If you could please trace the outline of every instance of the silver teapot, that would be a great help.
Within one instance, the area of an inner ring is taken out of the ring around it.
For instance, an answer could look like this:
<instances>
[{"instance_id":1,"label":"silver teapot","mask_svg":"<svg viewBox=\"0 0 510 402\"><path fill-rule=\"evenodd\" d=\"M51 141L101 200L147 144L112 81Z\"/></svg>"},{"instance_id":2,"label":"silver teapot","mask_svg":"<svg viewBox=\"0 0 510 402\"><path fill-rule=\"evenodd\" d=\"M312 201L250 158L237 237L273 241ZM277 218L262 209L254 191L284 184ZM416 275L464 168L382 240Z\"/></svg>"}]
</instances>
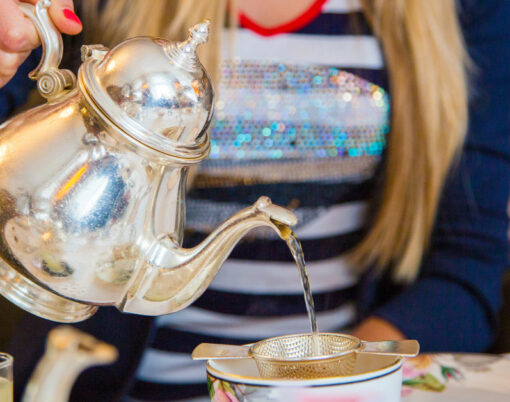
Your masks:
<instances>
[{"instance_id":1,"label":"silver teapot","mask_svg":"<svg viewBox=\"0 0 510 402\"><path fill-rule=\"evenodd\" d=\"M209 21L193 26L186 41L179 43L157 38L139 37L126 40L110 50L101 45L82 46L82 66L76 78L72 72L58 69L62 55L62 39L48 15L49 0L42 0L35 6L19 3L24 12L36 25L43 44L43 54L40 66L30 74L48 103L18 115L0 126L0 293L18 306L41 317L60 322L76 322L89 318L101 305L115 305L120 311L148 315L161 315L177 311L189 305L204 292L235 245L246 232L258 226L269 226L279 233L280 224L294 225L298 218L289 210L275 205L266 197L262 197L252 206L237 213L217 228L201 244L189 249L182 248L185 208L186 181L188 170L208 155L210 144L207 128L212 116L213 94L211 83L196 54L196 47L208 40Z\"/></svg>"}]
</instances>

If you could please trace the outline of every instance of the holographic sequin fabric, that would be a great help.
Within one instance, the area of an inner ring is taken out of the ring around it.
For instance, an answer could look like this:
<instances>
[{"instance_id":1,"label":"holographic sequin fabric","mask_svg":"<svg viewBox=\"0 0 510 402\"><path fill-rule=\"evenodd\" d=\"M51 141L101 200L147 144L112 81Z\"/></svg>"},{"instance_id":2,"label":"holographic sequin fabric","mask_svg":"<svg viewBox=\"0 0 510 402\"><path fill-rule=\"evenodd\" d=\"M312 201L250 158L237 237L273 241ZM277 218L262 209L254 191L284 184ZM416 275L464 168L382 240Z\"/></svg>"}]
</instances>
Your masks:
<instances>
[{"instance_id":1,"label":"holographic sequin fabric","mask_svg":"<svg viewBox=\"0 0 510 402\"><path fill-rule=\"evenodd\" d=\"M304 66L244 61L224 63L217 97L215 118L211 128L211 155L203 164L196 185L200 187L294 181L359 179L371 176L385 146L387 133L389 129L389 96L382 88L352 74L338 69L321 66Z\"/></svg>"}]
</instances>

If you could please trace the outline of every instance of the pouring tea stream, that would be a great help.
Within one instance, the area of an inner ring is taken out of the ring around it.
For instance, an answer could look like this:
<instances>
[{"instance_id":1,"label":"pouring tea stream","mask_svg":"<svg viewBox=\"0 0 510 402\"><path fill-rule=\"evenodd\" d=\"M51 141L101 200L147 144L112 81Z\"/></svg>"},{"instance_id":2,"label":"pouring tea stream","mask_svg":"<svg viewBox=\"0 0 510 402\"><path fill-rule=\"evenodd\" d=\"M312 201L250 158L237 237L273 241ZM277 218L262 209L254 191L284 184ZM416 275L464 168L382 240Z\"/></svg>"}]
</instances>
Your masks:
<instances>
[{"instance_id":1,"label":"pouring tea stream","mask_svg":"<svg viewBox=\"0 0 510 402\"><path fill-rule=\"evenodd\" d=\"M251 206L235 214L210 234L201 244L189 249L182 248L185 216L185 186L188 169L208 156L210 144L207 128L213 113L213 92L211 82L196 54L196 47L208 40L209 21L192 26L187 41L177 43L158 38L140 37L126 40L110 50L101 45L84 46L77 80L71 72L58 69L62 54L62 41L48 14L49 0L41 0L35 7L20 2L23 12L36 24L43 45L42 62L30 76L38 81L38 89L49 101L45 104L18 115L0 126L0 293L18 306L41 317L60 322L77 322L91 317L99 306L114 305L124 312L149 315L167 314L184 308L198 298L208 286L235 245L253 227L268 226L280 234L279 225L295 226L297 218L291 211L273 204L267 197L262 197Z\"/></svg>"},{"instance_id":2,"label":"pouring tea stream","mask_svg":"<svg viewBox=\"0 0 510 402\"><path fill-rule=\"evenodd\" d=\"M277 225L280 231L280 237L285 240L294 259L298 268L303 288L306 309L310 321L311 333L311 349L312 355L317 356L321 355L321 346L318 328L313 297L311 289L309 277L305 262L303 250L300 242L295 234L289 226L282 224Z\"/></svg>"}]
</instances>

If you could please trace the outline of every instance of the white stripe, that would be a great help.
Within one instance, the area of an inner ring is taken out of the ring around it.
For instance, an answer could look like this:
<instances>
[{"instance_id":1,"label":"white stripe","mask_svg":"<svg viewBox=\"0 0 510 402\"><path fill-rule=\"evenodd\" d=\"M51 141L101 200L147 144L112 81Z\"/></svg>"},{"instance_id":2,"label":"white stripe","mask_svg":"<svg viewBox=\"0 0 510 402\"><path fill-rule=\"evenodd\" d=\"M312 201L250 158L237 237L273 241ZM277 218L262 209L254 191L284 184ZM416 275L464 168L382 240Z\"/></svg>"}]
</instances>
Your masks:
<instances>
[{"instance_id":1,"label":"white stripe","mask_svg":"<svg viewBox=\"0 0 510 402\"><path fill-rule=\"evenodd\" d=\"M298 218L298 223L294 230L297 235L301 240L322 238L347 234L360 229L364 225L368 206L367 201L356 201L327 207L313 208L304 207L293 210ZM189 228L206 232L210 231L210 226L215 227L243 208L249 207L248 205L237 203L224 203L199 200L190 200L188 212L189 218L187 222ZM237 166L231 168L207 168L206 172L210 176L221 176L240 177L243 171L251 177L255 177L253 171L262 169L258 166L248 166L244 168ZM267 170L260 173L266 173L265 178L275 178L268 173L272 172L280 172L288 166L295 172L296 169L303 168L304 162L297 163L281 164L277 166L268 165ZM265 238L278 239L277 235L270 230L258 230ZM304 166L310 171L314 167L321 166L321 161L310 162L310 166ZM363 159L358 156L357 160L359 169L357 173L362 170L368 170L365 166L360 165ZM206 211L208 217L214 216L214 220L203 218ZM338 164L336 168L341 169L345 166ZM320 168L318 173L324 173ZM268 231L273 236L268 236ZM344 168L344 174L348 172Z\"/></svg>"},{"instance_id":2,"label":"white stripe","mask_svg":"<svg viewBox=\"0 0 510 402\"><path fill-rule=\"evenodd\" d=\"M319 214L318 218L313 220L305 225L296 229L296 234L301 240L310 239L315 239L344 234L360 229L364 222L368 206L366 201L360 201L331 206Z\"/></svg>"},{"instance_id":3,"label":"white stripe","mask_svg":"<svg viewBox=\"0 0 510 402\"><path fill-rule=\"evenodd\" d=\"M355 11L359 11L363 8L358 0L328 0L322 8L322 13L346 13Z\"/></svg>"},{"instance_id":4,"label":"white stripe","mask_svg":"<svg viewBox=\"0 0 510 402\"><path fill-rule=\"evenodd\" d=\"M301 333L310 331L310 323L307 315L300 315L269 317L264 318L240 316L236 316L208 311L191 306L184 310L165 316L158 317L158 325L171 327L180 330L222 337L242 339L260 339L292 333ZM336 309L317 313L317 322L320 330L326 332L334 332L350 324L354 317L355 311L354 304L349 303Z\"/></svg>"},{"instance_id":5,"label":"white stripe","mask_svg":"<svg viewBox=\"0 0 510 402\"><path fill-rule=\"evenodd\" d=\"M295 34L284 34L267 37L263 37L247 29L237 29L234 46L234 57L245 60L258 61L267 61L295 64L306 64L335 66L340 68L345 67L379 69L383 67L383 61L379 45L374 36L354 35L340 35L336 36ZM228 36L224 37L223 44L223 55L230 59ZM228 35L227 31L223 34Z\"/></svg>"},{"instance_id":6,"label":"white stripe","mask_svg":"<svg viewBox=\"0 0 510 402\"><path fill-rule=\"evenodd\" d=\"M375 107L372 93L366 91L358 92L339 87L335 87L327 89L311 90L310 95L319 104L328 105L328 119L325 120L324 114L316 113L317 108L316 104L309 104L303 105L303 95L292 91L283 91L277 88L273 89L265 87L261 88L257 87L249 90L258 91L257 95L252 95L251 103L256 96L266 100L277 98L280 105L285 105L286 108L297 106L301 109L306 110L306 114L297 113L292 116L293 124L308 123L329 129L341 121L343 130L347 131L355 129L368 130L379 130L382 125L387 123L388 116L385 110L379 107ZM268 108L250 108L252 121L268 121ZM220 91L225 99L236 99L239 95L240 88L236 87L221 86ZM221 110L221 119L237 119L240 112L238 107L225 108ZM346 93L351 93L350 102L345 102L341 96ZM321 67L320 74L327 74L328 67ZM247 102L245 107L249 107Z\"/></svg>"},{"instance_id":7,"label":"white stripe","mask_svg":"<svg viewBox=\"0 0 510 402\"><path fill-rule=\"evenodd\" d=\"M181 383L185 384L205 382L206 376L205 365L203 361L193 361L190 354L164 352L156 349L148 349L145 353L137 374L137 378L144 381L162 383Z\"/></svg>"},{"instance_id":8,"label":"white stripe","mask_svg":"<svg viewBox=\"0 0 510 402\"><path fill-rule=\"evenodd\" d=\"M229 259L223 265L220 271L210 286L211 289L222 291L253 294L301 294L303 290L296 264L292 262L284 262L252 261ZM307 267L309 274L312 292L317 293L332 291L355 285L357 278L350 270L345 257L335 257L335 258L308 263Z\"/></svg>"}]
</instances>

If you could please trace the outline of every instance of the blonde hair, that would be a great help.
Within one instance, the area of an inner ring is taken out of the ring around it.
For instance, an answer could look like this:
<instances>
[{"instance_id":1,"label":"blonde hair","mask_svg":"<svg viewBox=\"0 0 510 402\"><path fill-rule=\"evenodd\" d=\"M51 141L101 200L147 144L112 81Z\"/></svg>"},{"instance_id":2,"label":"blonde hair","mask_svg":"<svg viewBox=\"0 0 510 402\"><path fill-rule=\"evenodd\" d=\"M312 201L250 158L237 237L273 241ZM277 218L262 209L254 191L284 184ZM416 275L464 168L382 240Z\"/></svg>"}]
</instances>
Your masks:
<instances>
[{"instance_id":1,"label":"blonde hair","mask_svg":"<svg viewBox=\"0 0 510 402\"><path fill-rule=\"evenodd\" d=\"M108 0L99 14L99 0L86 0L81 2L81 10L83 14L85 40L89 43L102 43L110 47L127 38L142 35L167 38L177 40L185 39L190 27L206 18L214 22L211 26L210 38L207 45L199 47L199 53L200 59L212 76L216 76L219 71L221 38L225 21L228 0Z\"/></svg>"},{"instance_id":2,"label":"blonde hair","mask_svg":"<svg viewBox=\"0 0 510 402\"><path fill-rule=\"evenodd\" d=\"M353 259L361 269L373 265L382 268L392 265L396 280L411 281L416 277L431 234L444 181L463 142L467 121L467 102L466 55L454 0L361 0L364 12L381 42L388 68L392 101L391 130L389 135L383 186L374 218L365 237L352 254ZM227 0L151 0L149 8L146 1L131 1L109 0L99 17L97 13L97 0L88 0L83 4L86 21L97 21L96 28L92 33L101 34L92 40L110 45L127 37L139 35L160 36L182 40L188 27L206 17L214 21L210 44L202 49L201 57L209 70L216 71L219 63L221 32L225 24Z\"/></svg>"},{"instance_id":3,"label":"blonde hair","mask_svg":"<svg viewBox=\"0 0 510 402\"><path fill-rule=\"evenodd\" d=\"M396 279L407 281L414 279L418 272L422 257L428 245L445 179L463 143L467 122L467 85L466 70L467 58L454 0L362 0L365 12L382 44L388 68L392 101L390 130L381 200L373 223L364 239L352 255L363 267L373 263L382 268L392 263Z\"/></svg>"}]
</instances>

